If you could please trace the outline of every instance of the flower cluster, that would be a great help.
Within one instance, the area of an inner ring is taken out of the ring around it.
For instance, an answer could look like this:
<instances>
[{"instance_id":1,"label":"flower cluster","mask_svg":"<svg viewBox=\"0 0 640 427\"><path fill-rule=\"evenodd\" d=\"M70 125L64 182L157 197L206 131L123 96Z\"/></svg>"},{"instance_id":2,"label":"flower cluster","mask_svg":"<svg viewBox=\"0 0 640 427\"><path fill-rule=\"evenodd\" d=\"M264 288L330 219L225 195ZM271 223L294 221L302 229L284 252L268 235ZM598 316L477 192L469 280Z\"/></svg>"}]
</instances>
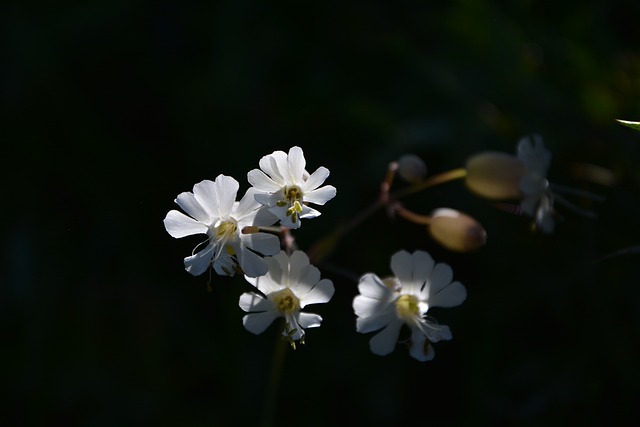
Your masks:
<instances>
[{"instance_id":1,"label":"flower cluster","mask_svg":"<svg viewBox=\"0 0 640 427\"><path fill-rule=\"evenodd\" d=\"M176 210L169 211L164 220L165 229L172 237L177 238L200 234L206 235L206 240L197 245L192 254L184 259L185 270L193 275L200 275L212 268L219 275L234 276L236 272L244 275L245 279L261 293L245 293L240 298L240 307L249 313L243 320L246 329L259 334L277 317L284 317L286 322L284 333L292 342L304 339L304 328L318 327L322 319L319 315L300 313L305 305L329 301L333 293L333 283L327 279L319 280L319 270L309 264L309 260L303 252L295 251L289 256L281 250L280 237L269 232L270 227L278 223L284 228L300 228L302 219L318 217L320 213L308 204L322 205L336 196L336 188L329 185L321 186L329 175L328 169L321 167L311 174L305 170L306 160L300 147L292 147L288 153L277 151L262 158L259 163L260 168L248 172L248 181L252 185L240 200L236 201L240 183L232 177L220 175L213 181L205 180L194 185L193 192L183 192L174 200L186 214Z\"/></svg>"},{"instance_id":2,"label":"flower cluster","mask_svg":"<svg viewBox=\"0 0 640 427\"><path fill-rule=\"evenodd\" d=\"M310 205L322 206L337 195L335 187L323 184L330 174L328 168L320 167L310 174L305 170L306 162L302 149L293 146L288 153L276 151L259 159L259 167L246 174L250 187L238 202L239 182L230 176L220 175L213 181L205 180L195 184L192 191L179 194L175 201L183 211L170 210L164 220L165 229L174 239L201 234L207 236L184 261L186 271L193 275L200 275L211 269L219 275L233 276L238 272L253 287L252 291L240 294L238 305L245 314L242 321L246 330L255 334L263 333L277 318L283 321L282 335L295 348L296 342L305 343L305 329L319 327L323 320L320 315L302 311L309 305L330 302L335 290L332 280L321 278L320 270L312 265L308 255L294 247L292 239L287 239L291 230L299 229L303 220L318 217L321 213ZM410 354L419 361L432 360L434 353L431 343L452 338L450 330L427 316L427 311L433 306L450 307L462 303L466 296L466 289L458 282L452 282L452 269L445 264L436 264L427 252L417 251L411 254L403 250L392 255L391 268L395 276L383 280L372 273L361 275L358 286L360 294L353 299L357 332L364 333L384 329L370 341L373 354L385 355L393 351L403 324L411 329ZM484 239L484 229L475 229L475 223L471 218L453 211L434 212L434 238L445 241L453 251L471 243L464 237L472 232L480 233L478 239ZM418 184L427 173L416 156L401 159L399 171L404 178Z\"/></svg>"}]
</instances>

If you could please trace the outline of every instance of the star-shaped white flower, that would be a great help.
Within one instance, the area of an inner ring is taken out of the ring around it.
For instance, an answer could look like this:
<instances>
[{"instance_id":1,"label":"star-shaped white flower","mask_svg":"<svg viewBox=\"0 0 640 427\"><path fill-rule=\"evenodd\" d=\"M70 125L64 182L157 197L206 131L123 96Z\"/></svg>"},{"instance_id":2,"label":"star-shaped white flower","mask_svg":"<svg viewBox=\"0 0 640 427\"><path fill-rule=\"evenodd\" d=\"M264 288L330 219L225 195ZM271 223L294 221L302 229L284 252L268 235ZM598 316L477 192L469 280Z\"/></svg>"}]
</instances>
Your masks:
<instances>
[{"instance_id":1,"label":"star-shaped white flower","mask_svg":"<svg viewBox=\"0 0 640 427\"><path fill-rule=\"evenodd\" d=\"M193 275L199 275L205 272L213 262L214 271L221 275L233 276L238 266L244 274L253 277L265 274L268 269L267 263L256 252L265 255L274 255L280 251L280 242L277 236L261 232L246 234L242 233L243 228L250 226L271 226L277 219L264 209L260 209L261 205L255 201L255 190L249 189L240 201L235 202L239 184L234 178L220 174L214 181L206 180L194 185L193 192L184 192L178 195L175 201L190 217L176 210L169 211L164 220L165 229L174 239L197 234L206 234L208 238L206 246L198 252L184 259L185 269Z\"/></svg>"},{"instance_id":2,"label":"star-shaped white flower","mask_svg":"<svg viewBox=\"0 0 640 427\"><path fill-rule=\"evenodd\" d=\"M259 163L260 169L251 170L248 174L248 181L257 191L256 200L269 208L272 213L277 216L283 226L291 228L299 228L301 224L300 219L313 218L319 216L320 212L308 206L308 203L323 205L337 194L335 187L328 185L320 187L329 175L329 170L321 166L310 176L305 169L306 163L302 149L298 147L292 147L288 154L282 151L276 151L269 155L263 156Z\"/></svg>"},{"instance_id":3,"label":"star-shaped white flower","mask_svg":"<svg viewBox=\"0 0 640 427\"><path fill-rule=\"evenodd\" d=\"M523 198L521 204L522 211L529 216L534 218L536 227L548 234L553 232L554 226L554 195L550 189L550 185L547 179L547 174L550 164L551 158L551 154L544 146L542 139L540 135L533 135L530 137L523 137L519 142L517 146L517 156L523 163L525 168L520 183L520 188Z\"/></svg>"},{"instance_id":4,"label":"star-shaped white flower","mask_svg":"<svg viewBox=\"0 0 640 427\"><path fill-rule=\"evenodd\" d=\"M261 293L245 293L240 296L239 305L242 310L249 313L243 317L244 328L255 334L260 334L277 318L283 317L285 321L283 336L287 337L293 345L298 340L304 343L305 328L319 327L322 320L321 316L300 311L306 306L311 304L326 303L332 298L334 291L333 283L328 279L320 279L320 272L316 267L310 264L308 256L303 251L295 251L289 256L282 250L279 254L265 259L269 266L269 270L266 275L255 278L245 276L246 280L258 289Z\"/></svg>"},{"instance_id":5,"label":"star-shaped white flower","mask_svg":"<svg viewBox=\"0 0 640 427\"><path fill-rule=\"evenodd\" d=\"M461 304L466 298L467 293L465 288L459 281L452 282L453 272L447 264L441 263L436 264L430 255L423 251L416 251L412 254L403 250L394 254L391 259L391 269L395 276L383 280L371 272L361 276L358 287L359 293L353 300L353 308L357 317L356 328L361 334L383 329L370 340L370 349L374 354L383 356L392 352L396 345L402 325L407 325L411 331L410 346L410 355L420 361L432 360L435 354L430 343L453 339L449 326L440 325L425 315L431 307L452 307Z\"/></svg>"}]
</instances>

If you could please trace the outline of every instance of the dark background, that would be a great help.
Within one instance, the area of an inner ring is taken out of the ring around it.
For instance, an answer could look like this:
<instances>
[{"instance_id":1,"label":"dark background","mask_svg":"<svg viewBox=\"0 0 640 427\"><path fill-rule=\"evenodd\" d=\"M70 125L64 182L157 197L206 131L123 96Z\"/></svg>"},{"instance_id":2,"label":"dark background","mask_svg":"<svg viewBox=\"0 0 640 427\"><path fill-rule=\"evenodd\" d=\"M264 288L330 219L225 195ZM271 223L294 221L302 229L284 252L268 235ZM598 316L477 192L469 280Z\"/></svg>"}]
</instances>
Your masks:
<instances>
[{"instance_id":1,"label":"dark background","mask_svg":"<svg viewBox=\"0 0 640 427\"><path fill-rule=\"evenodd\" d=\"M161 224L176 195L222 173L234 176L246 191L246 174L263 155L298 144L304 149L309 170L326 165L339 194L295 234L303 250L372 203L389 162L408 152L422 156L432 174L461 166L470 154L489 149L513 153L518 139L527 132L540 132L553 155L549 180L606 196L604 203L577 199L576 203L599 214L595 221L558 207L563 219L552 236L530 233L528 219L509 214L468 192L462 182L453 182L404 199L406 206L422 214L445 205L474 215L488 231L488 244L475 254L453 254L436 245L421 227L378 212L344 238L320 269L337 287L332 302L309 308L324 317L322 328L309 330L306 345L287 353L273 410L276 425L445 425L504 426L637 425L640 342L640 266L637 253L596 261L605 254L640 245L640 133L616 124L615 118L640 121L640 4L636 1L415 1L311 2L305 1L137 2L107 1L38 3L9 1L1 7L3 140L2 281L0 300L2 399L0 421L5 425L99 426L152 425L189 426L261 425L277 330L256 337L243 329L237 298L251 288L242 278L213 277L211 293L207 291L208 276L191 277L181 264L200 238L172 239ZM453 330L454 340L436 344L436 359L425 364L413 360L401 345L387 358L370 354L367 336L356 333L351 301L357 290L353 278L370 271L388 275L390 255L401 248L428 250L437 261L449 263L470 294L464 305L431 313ZM612 183L598 182L579 172L585 163L606 168L616 177Z\"/></svg>"}]
</instances>

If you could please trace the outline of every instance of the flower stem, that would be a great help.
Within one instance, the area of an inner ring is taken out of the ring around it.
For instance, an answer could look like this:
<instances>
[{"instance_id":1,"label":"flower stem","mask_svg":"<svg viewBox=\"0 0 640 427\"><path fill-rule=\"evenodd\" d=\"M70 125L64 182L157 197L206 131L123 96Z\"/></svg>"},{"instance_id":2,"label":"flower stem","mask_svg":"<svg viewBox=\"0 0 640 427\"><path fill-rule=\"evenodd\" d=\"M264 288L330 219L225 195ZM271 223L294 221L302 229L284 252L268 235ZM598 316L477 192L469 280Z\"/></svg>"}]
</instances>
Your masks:
<instances>
[{"instance_id":1,"label":"flower stem","mask_svg":"<svg viewBox=\"0 0 640 427\"><path fill-rule=\"evenodd\" d=\"M392 162L389 167L381 188L379 196L374 203L371 204L348 222L340 226L331 233L314 244L309 251L309 257L313 263L318 263L331 252L340 238L355 228L380 208L389 205L390 202L440 184L463 178L468 174L465 168L458 168L432 176L419 183L402 190L391 193L389 192L397 166Z\"/></svg>"},{"instance_id":2,"label":"flower stem","mask_svg":"<svg viewBox=\"0 0 640 427\"><path fill-rule=\"evenodd\" d=\"M272 363L266 391L266 396L263 409L261 427L270 427L274 425L274 418L276 410L278 390L284 364L287 342L283 340L281 334L278 333L272 357Z\"/></svg>"}]
</instances>

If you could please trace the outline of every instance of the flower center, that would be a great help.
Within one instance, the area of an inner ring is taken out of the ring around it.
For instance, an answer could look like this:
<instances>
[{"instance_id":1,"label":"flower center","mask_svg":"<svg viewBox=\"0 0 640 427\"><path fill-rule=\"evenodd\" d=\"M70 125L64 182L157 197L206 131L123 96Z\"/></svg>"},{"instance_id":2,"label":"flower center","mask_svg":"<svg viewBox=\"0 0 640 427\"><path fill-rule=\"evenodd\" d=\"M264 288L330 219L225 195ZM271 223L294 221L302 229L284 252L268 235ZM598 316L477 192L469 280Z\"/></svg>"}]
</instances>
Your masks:
<instances>
[{"instance_id":1,"label":"flower center","mask_svg":"<svg viewBox=\"0 0 640 427\"><path fill-rule=\"evenodd\" d=\"M300 305L299 300L288 287L278 291L271 295L271 299L275 304L280 312L286 314L290 314L296 312L300 309Z\"/></svg>"},{"instance_id":2,"label":"flower center","mask_svg":"<svg viewBox=\"0 0 640 427\"><path fill-rule=\"evenodd\" d=\"M298 186L294 185L290 187L284 187L284 199L277 202L276 205L280 207L289 206L286 212L286 216L291 218L292 222L296 222L299 215L303 210L301 201L303 198L303 192Z\"/></svg>"},{"instance_id":3,"label":"flower center","mask_svg":"<svg viewBox=\"0 0 640 427\"><path fill-rule=\"evenodd\" d=\"M215 233L218 240L226 240L231 236L236 234L237 230L237 224L233 221L224 221L216 228Z\"/></svg>"},{"instance_id":4,"label":"flower center","mask_svg":"<svg viewBox=\"0 0 640 427\"><path fill-rule=\"evenodd\" d=\"M420 311L419 308L419 302L417 297L412 295L402 295L395 301L396 307L396 311L399 317L406 320L413 319L417 316L419 316Z\"/></svg>"}]
</instances>

